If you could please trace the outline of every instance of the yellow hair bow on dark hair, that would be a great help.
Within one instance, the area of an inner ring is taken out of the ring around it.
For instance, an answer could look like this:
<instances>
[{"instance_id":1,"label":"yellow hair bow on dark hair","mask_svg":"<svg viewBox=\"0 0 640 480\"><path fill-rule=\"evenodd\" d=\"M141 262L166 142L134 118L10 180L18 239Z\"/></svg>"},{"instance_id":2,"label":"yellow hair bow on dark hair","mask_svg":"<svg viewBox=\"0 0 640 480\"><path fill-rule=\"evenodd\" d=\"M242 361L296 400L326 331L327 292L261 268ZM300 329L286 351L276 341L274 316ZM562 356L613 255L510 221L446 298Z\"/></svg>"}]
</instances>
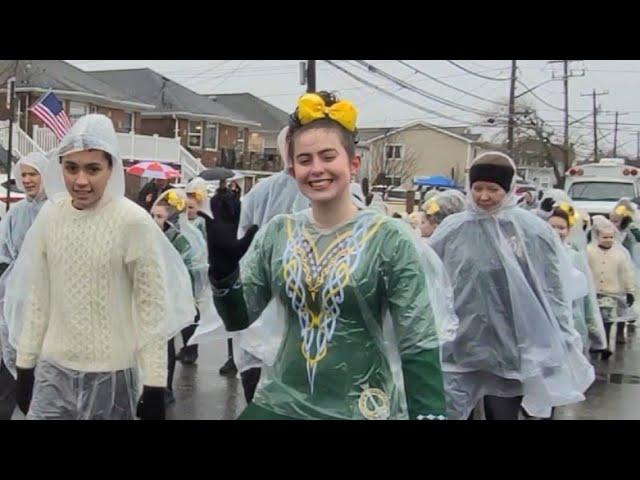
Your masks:
<instances>
[{"instance_id":1,"label":"yellow hair bow on dark hair","mask_svg":"<svg viewBox=\"0 0 640 480\"><path fill-rule=\"evenodd\" d=\"M557 204L556 203L556 207L563 211L567 214L568 218L568 222L570 229L574 225L576 220L579 219L579 216L573 207L569 203L565 202L561 202Z\"/></svg>"},{"instance_id":2,"label":"yellow hair bow on dark hair","mask_svg":"<svg viewBox=\"0 0 640 480\"><path fill-rule=\"evenodd\" d=\"M619 205L619 206L615 208L614 212L618 215L625 217L631 217L632 213L627 209L625 205Z\"/></svg>"},{"instance_id":3,"label":"yellow hair bow on dark hair","mask_svg":"<svg viewBox=\"0 0 640 480\"><path fill-rule=\"evenodd\" d=\"M326 105L323 99L318 95L311 92L300 97L297 104L297 116L302 126L316 120L323 118L329 118L337 122L351 132L355 132L356 127L357 111L355 107L351 102L344 100L338 102L328 107Z\"/></svg>"}]
</instances>

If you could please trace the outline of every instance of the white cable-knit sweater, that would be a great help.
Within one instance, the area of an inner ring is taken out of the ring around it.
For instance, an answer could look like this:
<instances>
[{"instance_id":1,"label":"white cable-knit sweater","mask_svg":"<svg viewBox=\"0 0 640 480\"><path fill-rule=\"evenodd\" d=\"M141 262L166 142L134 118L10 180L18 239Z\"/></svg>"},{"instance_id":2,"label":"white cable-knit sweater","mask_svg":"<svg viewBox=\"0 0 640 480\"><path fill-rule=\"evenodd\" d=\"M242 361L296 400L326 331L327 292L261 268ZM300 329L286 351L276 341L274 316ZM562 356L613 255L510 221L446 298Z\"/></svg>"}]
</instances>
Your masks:
<instances>
[{"instance_id":1,"label":"white cable-knit sweater","mask_svg":"<svg viewBox=\"0 0 640 480\"><path fill-rule=\"evenodd\" d=\"M158 245L158 229L152 219L143 209L126 199L120 198L93 209L81 211L72 207L70 199L63 200L42 212L44 217L36 239L36 254L32 260L35 274L17 353L17 367L33 368L39 358L55 362L64 367L83 372L108 372L140 366L142 373L142 384L152 386L165 386L167 373L166 328L163 324L166 308L161 250Z\"/></svg>"}]
</instances>

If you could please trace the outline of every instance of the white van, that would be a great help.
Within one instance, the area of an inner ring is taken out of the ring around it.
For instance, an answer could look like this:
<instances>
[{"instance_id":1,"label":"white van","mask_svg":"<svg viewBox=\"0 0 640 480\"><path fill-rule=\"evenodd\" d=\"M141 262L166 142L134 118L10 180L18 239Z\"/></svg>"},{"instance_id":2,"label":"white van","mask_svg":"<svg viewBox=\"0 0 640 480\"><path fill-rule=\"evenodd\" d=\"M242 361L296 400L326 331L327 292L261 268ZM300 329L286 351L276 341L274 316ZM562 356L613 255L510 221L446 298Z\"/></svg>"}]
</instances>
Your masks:
<instances>
[{"instance_id":1,"label":"white van","mask_svg":"<svg viewBox=\"0 0 640 480\"><path fill-rule=\"evenodd\" d=\"M578 208L583 208L591 215L598 214L608 216L619 199L625 197L635 201L640 201L640 169L624 164L624 159L603 158L600 162L576 166L569 169L566 176L565 185L565 190Z\"/></svg>"}]
</instances>

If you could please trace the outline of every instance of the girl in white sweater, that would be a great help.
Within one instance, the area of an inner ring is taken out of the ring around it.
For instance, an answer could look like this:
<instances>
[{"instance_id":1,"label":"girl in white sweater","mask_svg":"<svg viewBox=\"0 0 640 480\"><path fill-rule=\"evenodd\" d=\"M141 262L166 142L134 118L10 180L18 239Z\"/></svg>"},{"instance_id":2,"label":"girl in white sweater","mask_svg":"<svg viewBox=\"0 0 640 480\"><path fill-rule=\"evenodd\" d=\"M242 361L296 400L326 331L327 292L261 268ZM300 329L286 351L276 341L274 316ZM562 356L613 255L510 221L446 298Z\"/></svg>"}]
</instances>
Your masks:
<instances>
[{"instance_id":1,"label":"girl in white sweater","mask_svg":"<svg viewBox=\"0 0 640 480\"><path fill-rule=\"evenodd\" d=\"M626 322L629 311L635 300L633 293L635 288L634 275L629 255L621 245L615 241L616 227L603 216L595 216L593 220L591 242L587 247L587 253L590 267L597 292L598 301L605 327L607 342L607 349L602 352L602 359L608 359L612 353L608 341L612 323Z\"/></svg>"},{"instance_id":2,"label":"girl in white sweater","mask_svg":"<svg viewBox=\"0 0 640 480\"><path fill-rule=\"evenodd\" d=\"M43 177L49 200L27 235L16 268L22 275L8 284L6 311L11 311L10 340L17 345L17 403L28 419L133 419L138 392L138 372L142 373L142 419L163 419L167 364L166 342L195 316L188 272L179 255L143 209L124 197L124 172L112 123L106 116L93 114L80 118L68 132L51 157Z\"/></svg>"}]
</instances>

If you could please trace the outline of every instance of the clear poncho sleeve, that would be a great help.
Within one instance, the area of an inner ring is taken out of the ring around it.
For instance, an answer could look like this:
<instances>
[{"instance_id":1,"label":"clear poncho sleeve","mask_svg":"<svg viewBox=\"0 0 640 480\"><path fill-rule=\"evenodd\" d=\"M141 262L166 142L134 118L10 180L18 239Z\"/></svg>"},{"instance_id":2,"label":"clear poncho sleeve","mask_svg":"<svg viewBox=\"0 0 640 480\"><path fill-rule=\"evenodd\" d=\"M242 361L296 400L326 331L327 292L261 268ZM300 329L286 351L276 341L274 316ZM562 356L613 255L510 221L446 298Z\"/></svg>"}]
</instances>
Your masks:
<instances>
[{"instance_id":1,"label":"clear poncho sleeve","mask_svg":"<svg viewBox=\"0 0 640 480\"><path fill-rule=\"evenodd\" d=\"M48 286L49 274L47 264L44 236L47 226L47 210L48 204L43 209L26 236L20 253L14 267L15 274L11 276L6 285L4 308L4 313L9 329L9 342L17 349L16 366L22 368L34 368L39 358L48 324L49 296L49 290Z\"/></svg>"},{"instance_id":2,"label":"clear poncho sleeve","mask_svg":"<svg viewBox=\"0 0 640 480\"><path fill-rule=\"evenodd\" d=\"M384 252L389 257L387 286L389 311L391 315L401 361L405 392L410 419L420 419L445 418L446 412L442 374L440 364L440 355L438 335L430 300L423 263L410 237L406 234L397 242L388 242L387 245L393 248L393 252Z\"/></svg>"},{"instance_id":3,"label":"clear poncho sleeve","mask_svg":"<svg viewBox=\"0 0 640 480\"><path fill-rule=\"evenodd\" d=\"M574 266L584 274L588 285L588 293L582 300L584 308L584 320L587 327L589 340L591 344L590 347L596 350L600 350L606 348L606 337L603 322L598 305L596 291L588 261L584 252L574 252Z\"/></svg>"},{"instance_id":4,"label":"clear poncho sleeve","mask_svg":"<svg viewBox=\"0 0 640 480\"><path fill-rule=\"evenodd\" d=\"M166 342L193 321L196 313L193 298L189 273L181 257L165 236L150 219L129 225L129 234L124 259L133 283L134 314L136 333L137 357L138 363L142 370L142 380L144 385L155 386L165 386L167 361L166 350Z\"/></svg>"}]
</instances>

